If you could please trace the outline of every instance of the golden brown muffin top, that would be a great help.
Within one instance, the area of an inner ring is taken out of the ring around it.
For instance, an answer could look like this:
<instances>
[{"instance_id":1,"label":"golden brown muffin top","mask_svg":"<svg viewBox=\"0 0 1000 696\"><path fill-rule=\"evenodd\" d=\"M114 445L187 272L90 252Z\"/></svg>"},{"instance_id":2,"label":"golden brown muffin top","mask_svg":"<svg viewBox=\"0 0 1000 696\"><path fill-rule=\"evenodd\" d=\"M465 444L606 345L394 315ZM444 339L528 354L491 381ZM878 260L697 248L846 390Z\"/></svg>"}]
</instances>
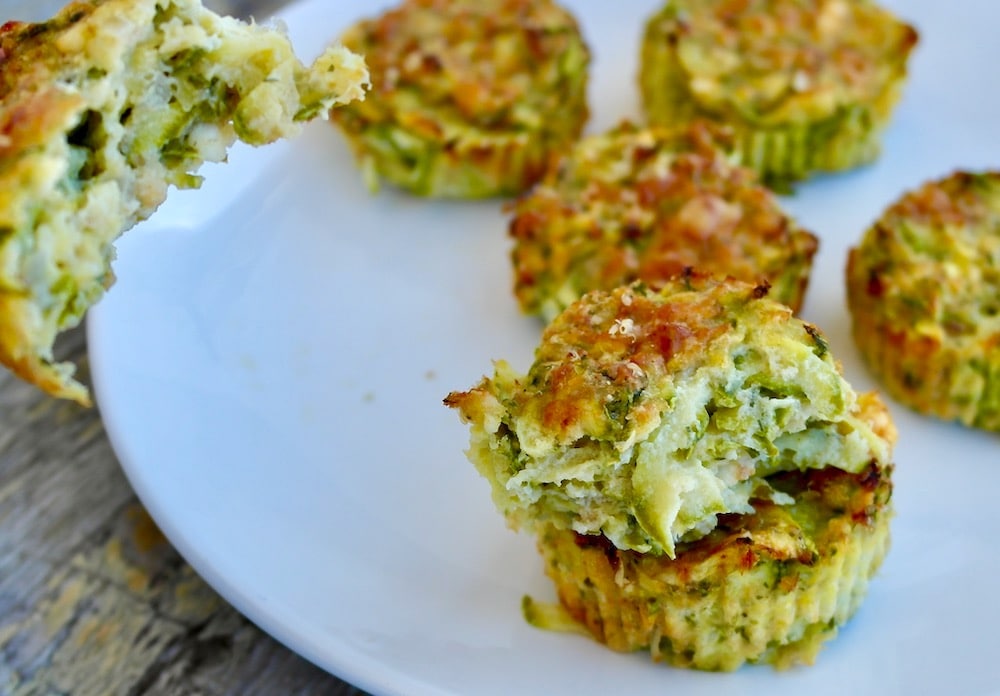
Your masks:
<instances>
[{"instance_id":1,"label":"golden brown muffin top","mask_svg":"<svg viewBox=\"0 0 1000 696\"><path fill-rule=\"evenodd\" d=\"M565 73L585 71L589 56L574 18L552 0L407 0L379 17L359 23L343 36L345 45L367 57L374 87L371 100L362 107L370 118L384 111L398 111L397 118L414 131L439 139L447 122L469 123L485 130L541 129L546 114L558 113Z\"/></svg>"},{"instance_id":2,"label":"golden brown muffin top","mask_svg":"<svg viewBox=\"0 0 1000 696\"><path fill-rule=\"evenodd\" d=\"M640 279L654 283L663 282L690 267L731 276L750 282L774 281L797 266L806 272L819 242L784 213L773 194L758 182L755 172L733 164L726 133L698 121L690 127L679 129L642 129L625 123L608 133L584 138L553 168L539 185L512 206L514 217L509 225L514 244L515 292L526 311L552 315L588 289L609 289ZM799 299L801 287L793 283L776 298L788 303Z\"/></svg>"},{"instance_id":3,"label":"golden brown muffin top","mask_svg":"<svg viewBox=\"0 0 1000 696\"><path fill-rule=\"evenodd\" d=\"M646 408L630 409L627 423L617 409L640 394L660 392L659 385L694 369L704 355L702 347L731 332L733 314L752 308L762 313L755 320L773 322L787 321L791 311L774 303L753 303L767 294L767 285L731 284L690 273L674 283L670 293L661 294L643 283L604 294L592 293L560 315L545 331L528 375L529 387L517 396L522 416L536 420L543 432L557 434L556 442L571 442L585 435L599 435L628 428L642 429L647 418L657 418L661 404L646 402Z\"/></svg>"},{"instance_id":4,"label":"golden brown muffin top","mask_svg":"<svg viewBox=\"0 0 1000 696\"><path fill-rule=\"evenodd\" d=\"M520 376L505 362L497 362L495 374L466 392L450 394L445 401L473 426L470 458L493 486L494 500L513 526L550 523L586 534L602 533L620 548L673 555L676 543L700 537L715 527L717 514L751 511L750 499L772 496L766 477L778 471L833 468L856 472L871 464L887 467L891 451L890 428L870 418L863 401L844 380L819 330L793 317L789 308L765 297L768 287L689 273L655 289L640 282L610 291L592 291L557 317L545 330L528 373Z\"/></svg>"},{"instance_id":5,"label":"golden brown muffin top","mask_svg":"<svg viewBox=\"0 0 1000 696\"><path fill-rule=\"evenodd\" d=\"M855 103L869 103L892 84L918 39L916 31L870 0L671 0L657 19L668 40L675 43L680 66L689 74L689 90L702 107L712 111L736 110L744 119L784 122L797 118L816 119L833 113L838 107Z\"/></svg>"},{"instance_id":6,"label":"golden brown muffin top","mask_svg":"<svg viewBox=\"0 0 1000 696\"><path fill-rule=\"evenodd\" d=\"M888 208L852 253L855 271L866 273L865 292L874 311L893 324L938 340L949 340L958 344L984 341L983 351L1000 349L1000 172L960 172L929 182L906 194Z\"/></svg>"}]
</instances>

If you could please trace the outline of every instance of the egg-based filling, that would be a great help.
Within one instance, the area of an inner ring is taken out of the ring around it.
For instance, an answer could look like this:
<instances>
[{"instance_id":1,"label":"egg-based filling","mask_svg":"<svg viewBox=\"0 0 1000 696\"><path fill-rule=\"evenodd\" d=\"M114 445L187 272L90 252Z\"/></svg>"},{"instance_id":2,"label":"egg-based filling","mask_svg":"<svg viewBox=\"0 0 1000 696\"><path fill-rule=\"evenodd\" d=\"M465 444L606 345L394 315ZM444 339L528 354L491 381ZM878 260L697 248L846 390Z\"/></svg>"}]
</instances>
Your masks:
<instances>
[{"instance_id":1,"label":"egg-based filling","mask_svg":"<svg viewBox=\"0 0 1000 696\"><path fill-rule=\"evenodd\" d=\"M202 182L195 172L204 161L224 161L228 147L236 138L257 146L297 133L301 123L325 114L330 107L361 97L368 77L363 59L338 46L325 51L310 68L298 62L284 33L211 13L196 0L96 0L71 4L52 20L41 24L9 23L0 36L0 362L53 394L88 403L87 389L72 379L72 365L52 363L52 346L58 332L75 325L112 282L113 241L125 230L149 216L163 201L170 186L193 188Z\"/></svg>"},{"instance_id":2,"label":"egg-based filling","mask_svg":"<svg viewBox=\"0 0 1000 696\"><path fill-rule=\"evenodd\" d=\"M491 483L496 504L513 525L534 528L546 524L584 534L601 534L618 548L674 556L679 543L702 537L716 527L719 514L753 512L753 498L782 503L790 501L767 480L773 473L834 467L855 474L871 464L888 462L891 447L862 413L864 402L844 380L819 330L794 318L788 308L765 297L767 287L686 275L655 291L641 283L607 292L593 292L568 308L546 329L529 372L520 375L505 362L497 362L495 374L467 392L451 394L447 400L473 426L469 457Z\"/></svg>"}]
</instances>

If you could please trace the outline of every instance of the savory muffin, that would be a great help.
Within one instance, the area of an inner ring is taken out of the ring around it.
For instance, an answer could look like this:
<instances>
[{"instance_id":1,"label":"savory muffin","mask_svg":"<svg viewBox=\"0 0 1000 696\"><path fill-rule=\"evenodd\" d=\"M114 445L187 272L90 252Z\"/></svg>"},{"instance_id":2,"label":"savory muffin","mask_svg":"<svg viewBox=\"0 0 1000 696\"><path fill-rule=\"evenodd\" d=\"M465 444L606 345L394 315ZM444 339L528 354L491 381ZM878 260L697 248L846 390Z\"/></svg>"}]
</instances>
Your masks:
<instances>
[{"instance_id":1,"label":"savory muffin","mask_svg":"<svg viewBox=\"0 0 1000 696\"><path fill-rule=\"evenodd\" d=\"M373 90L366 101L338 111L333 118L347 136L370 186L374 189L381 178L419 195L470 198L514 194L524 190L543 173L549 154L567 146L578 136L588 116L586 94L589 54L574 17L552 0L408 0L378 17L358 23L341 38L346 46L366 56L372 72Z\"/></svg>"},{"instance_id":2,"label":"savory muffin","mask_svg":"<svg viewBox=\"0 0 1000 696\"><path fill-rule=\"evenodd\" d=\"M216 15L202 7L199 0L94 0L71 3L47 23L31 24L11 22L0 28L0 362L53 395L89 403L88 391L72 378L73 365L53 363L52 348L57 333L75 325L112 282L113 241L124 231L151 214L164 200L168 187L197 188L201 180L194 173L203 161L223 161L228 146L237 138L256 146L296 133L302 122L324 115L334 105L361 97L368 76L363 59L340 47L330 48L308 69L297 60L284 33Z\"/></svg>"},{"instance_id":3,"label":"savory muffin","mask_svg":"<svg viewBox=\"0 0 1000 696\"><path fill-rule=\"evenodd\" d=\"M583 535L547 524L541 531L538 547L545 561L545 572L554 580L563 610L601 642L620 652L649 649L653 657L675 666L730 671L748 662L773 664L779 668L813 662L824 641L832 638L862 604L869 581L888 552L891 486L889 469L872 466L857 475L834 469L780 473L768 478L772 486L790 496L791 501L780 505L768 500L753 500L754 514L720 516L719 525L705 537L679 546L676 559L618 549L600 535ZM528 598L525 607L529 620L535 617L537 604ZM545 620L534 624L547 629Z\"/></svg>"},{"instance_id":4,"label":"savory muffin","mask_svg":"<svg viewBox=\"0 0 1000 696\"><path fill-rule=\"evenodd\" d=\"M647 23L641 49L640 84L646 114L653 124L673 124L706 117L736 128L745 164L759 171L769 182L785 182L801 179L816 171L844 170L873 160L878 155L881 138L905 81L908 58L917 41L916 30L869 0L670 0Z\"/></svg>"},{"instance_id":5,"label":"savory muffin","mask_svg":"<svg viewBox=\"0 0 1000 696\"><path fill-rule=\"evenodd\" d=\"M603 642L620 651L650 646L654 655L703 669L732 669L743 662L776 660L800 649L799 657L810 657L819 639L852 614L886 548L893 428L883 404L873 395L858 397L842 377L819 330L793 317L790 308L766 297L767 287L687 273L657 290L643 283L587 294L548 326L527 375L499 361L494 376L446 399L472 427L470 458L492 485L494 501L512 526L534 531L565 608Z\"/></svg>"},{"instance_id":6,"label":"savory muffin","mask_svg":"<svg viewBox=\"0 0 1000 696\"><path fill-rule=\"evenodd\" d=\"M783 212L774 195L760 184L753 171L732 163L737 156L727 139L728 133L698 122L678 128L638 128L626 123L605 134L584 138L548 172L544 180L512 205L513 217L510 226L515 293L523 310L549 320L590 289L610 289L639 279L656 284L680 273L687 267L748 281L771 283L771 296L798 311L804 296L818 240Z\"/></svg>"},{"instance_id":7,"label":"savory muffin","mask_svg":"<svg viewBox=\"0 0 1000 696\"><path fill-rule=\"evenodd\" d=\"M847 270L848 299L856 342L869 367L894 398L920 412L994 431L1000 431L1000 171L978 173L958 172L908 192L888 208L849 255Z\"/></svg>"}]
</instances>

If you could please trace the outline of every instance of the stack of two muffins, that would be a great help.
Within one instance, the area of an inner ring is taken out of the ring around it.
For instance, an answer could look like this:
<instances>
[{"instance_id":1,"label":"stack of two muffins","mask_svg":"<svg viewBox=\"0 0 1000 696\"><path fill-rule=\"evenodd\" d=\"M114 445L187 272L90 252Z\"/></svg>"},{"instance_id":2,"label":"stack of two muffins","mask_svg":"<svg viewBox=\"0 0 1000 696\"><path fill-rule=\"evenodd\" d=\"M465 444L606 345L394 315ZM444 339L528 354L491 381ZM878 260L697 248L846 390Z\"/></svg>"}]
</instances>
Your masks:
<instances>
[{"instance_id":1,"label":"stack of two muffins","mask_svg":"<svg viewBox=\"0 0 1000 696\"><path fill-rule=\"evenodd\" d=\"M648 648L656 659L701 669L732 670L747 662L811 662L822 642L855 613L888 547L894 429L884 405L875 394L857 395L844 380L819 330L793 317L791 309L766 297L766 286L687 273L654 289L642 283L588 294L559 315L545 330L533 364L525 376L499 361L494 376L446 399L472 427L470 458L492 485L494 501L513 526L533 531L564 612L606 645L620 652ZM551 624L552 611L526 600L529 621Z\"/></svg>"}]
</instances>

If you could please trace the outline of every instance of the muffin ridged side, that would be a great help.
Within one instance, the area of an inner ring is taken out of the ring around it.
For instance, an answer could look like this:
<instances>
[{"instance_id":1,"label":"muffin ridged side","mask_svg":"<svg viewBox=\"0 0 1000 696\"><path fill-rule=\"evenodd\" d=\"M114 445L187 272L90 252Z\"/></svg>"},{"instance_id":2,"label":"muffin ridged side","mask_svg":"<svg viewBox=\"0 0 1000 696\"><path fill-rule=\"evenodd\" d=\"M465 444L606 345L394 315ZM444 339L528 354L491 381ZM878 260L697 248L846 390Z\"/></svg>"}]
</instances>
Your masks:
<instances>
[{"instance_id":1,"label":"muffin ridged side","mask_svg":"<svg viewBox=\"0 0 1000 696\"><path fill-rule=\"evenodd\" d=\"M728 517L709 536L680 548L676 559L616 549L602 537L590 537L549 527L540 533L538 546L563 606L595 639L620 652L649 650L654 658L678 666L709 670L733 671L746 662L772 663L779 667L812 662L823 643L854 615L866 594L869 581L881 565L890 543L891 491L889 471L870 470L860 475L822 471L783 475L787 487L800 489L791 508L758 502L755 514ZM805 530L800 518L816 518L816 530ZM850 504L840 512L833 501L844 496Z\"/></svg>"},{"instance_id":2,"label":"muffin ridged side","mask_svg":"<svg viewBox=\"0 0 1000 696\"><path fill-rule=\"evenodd\" d=\"M855 341L870 369L894 398L921 413L989 430L1000 431L1000 172L957 172L906 193L885 211L848 256L847 289Z\"/></svg>"},{"instance_id":3,"label":"muffin ridged side","mask_svg":"<svg viewBox=\"0 0 1000 696\"><path fill-rule=\"evenodd\" d=\"M870 162L878 156L881 138L906 80L908 58L917 41L917 31L868 0L753 0L736 9L720 0L671 0L647 22L642 42L639 80L646 116L653 124L677 124L705 117L734 127L744 163L772 182L796 181L819 171L838 171Z\"/></svg>"},{"instance_id":4,"label":"muffin ridged side","mask_svg":"<svg viewBox=\"0 0 1000 696\"><path fill-rule=\"evenodd\" d=\"M589 115L586 96L590 54L574 17L555 2L520 0L407 0L379 16L355 24L342 37L343 44L365 55L372 71L373 88L365 102L331 117L345 134L371 187L383 179L420 196L468 198L513 195L526 189L543 174L550 156L575 141Z\"/></svg>"}]
</instances>

